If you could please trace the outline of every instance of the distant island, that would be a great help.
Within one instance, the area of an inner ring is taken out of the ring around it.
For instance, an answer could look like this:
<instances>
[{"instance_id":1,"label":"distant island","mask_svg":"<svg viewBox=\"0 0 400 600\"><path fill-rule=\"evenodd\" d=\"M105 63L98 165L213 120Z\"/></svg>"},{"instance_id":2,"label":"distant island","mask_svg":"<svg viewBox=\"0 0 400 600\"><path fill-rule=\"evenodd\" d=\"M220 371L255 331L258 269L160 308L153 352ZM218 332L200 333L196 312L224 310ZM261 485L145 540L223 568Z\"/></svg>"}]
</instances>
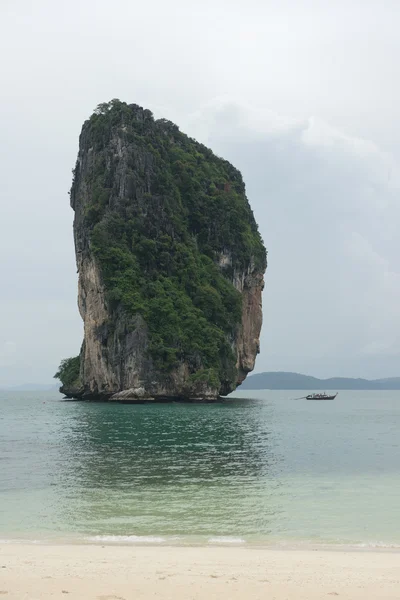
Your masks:
<instances>
[{"instance_id":1,"label":"distant island","mask_svg":"<svg viewBox=\"0 0 400 600\"><path fill-rule=\"evenodd\" d=\"M263 372L265 373L256 374L249 376L242 384L239 389L252 390L266 389L275 390L281 389L284 390L387 390L400 390L400 377L385 378L372 380L357 378L336 377L325 379L320 379L312 376L291 372Z\"/></svg>"}]
</instances>

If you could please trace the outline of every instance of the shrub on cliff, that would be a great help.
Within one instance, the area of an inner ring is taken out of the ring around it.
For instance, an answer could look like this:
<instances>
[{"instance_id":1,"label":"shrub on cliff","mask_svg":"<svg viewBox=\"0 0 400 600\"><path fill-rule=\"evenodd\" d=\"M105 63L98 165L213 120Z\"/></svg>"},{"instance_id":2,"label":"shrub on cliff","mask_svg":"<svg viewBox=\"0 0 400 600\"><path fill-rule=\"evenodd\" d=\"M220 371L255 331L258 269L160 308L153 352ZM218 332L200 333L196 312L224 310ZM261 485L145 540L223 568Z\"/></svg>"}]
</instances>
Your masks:
<instances>
[{"instance_id":1,"label":"shrub on cliff","mask_svg":"<svg viewBox=\"0 0 400 600\"><path fill-rule=\"evenodd\" d=\"M57 371L54 376L55 379L59 379L64 386L72 387L79 384L80 360L80 356L76 356L78 357L74 357L63 359L60 364Z\"/></svg>"}]
</instances>

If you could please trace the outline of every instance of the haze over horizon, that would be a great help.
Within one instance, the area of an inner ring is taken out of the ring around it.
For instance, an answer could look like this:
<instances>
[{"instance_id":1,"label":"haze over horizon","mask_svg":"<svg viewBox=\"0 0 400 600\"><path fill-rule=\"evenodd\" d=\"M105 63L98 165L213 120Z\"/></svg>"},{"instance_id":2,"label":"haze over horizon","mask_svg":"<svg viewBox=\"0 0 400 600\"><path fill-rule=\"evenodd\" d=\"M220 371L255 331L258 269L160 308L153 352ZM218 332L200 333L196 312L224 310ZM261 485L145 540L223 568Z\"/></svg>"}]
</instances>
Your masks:
<instances>
[{"instance_id":1,"label":"haze over horizon","mask_svg":"<svg viewBox=\"0 0 400 600\"><path fill-rule=\"evenodd\" d=\"M269 257L264 296L264 324L255 373L266 371L293 371L321 377L396 377L400 360L400 249L399 224L400 85L395 77L400 44L397 25L400 17L399 2L359 1L251 0L244 5L237 0L209 0L191 6L182 0L150 0L140 7L127 0L56 3L45 0L5 0L0 7L0 43L3 59L0 111L3 140L0 165L2 210L0 245L1 269L0 386L26 383L50 383L61 359L78 354L83 335L77 304L77 284L72 231L73 214L68 196L81 126L98 104L116 97L152 109L157 118L168 118L240 169Z\"/></svg>"}]
</instances>

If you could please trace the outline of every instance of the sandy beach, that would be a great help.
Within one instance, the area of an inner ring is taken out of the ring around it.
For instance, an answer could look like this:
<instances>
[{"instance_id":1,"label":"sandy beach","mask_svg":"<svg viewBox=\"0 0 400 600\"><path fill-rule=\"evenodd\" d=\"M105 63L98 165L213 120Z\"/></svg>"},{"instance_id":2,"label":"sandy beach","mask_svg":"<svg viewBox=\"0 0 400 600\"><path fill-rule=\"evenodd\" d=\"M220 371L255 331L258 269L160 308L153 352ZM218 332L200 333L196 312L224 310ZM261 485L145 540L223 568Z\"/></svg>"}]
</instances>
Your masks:
<instances>
[{"instance_id":1,"label":"sandy beach","mask_svg":"<svg viewBox=\"0 0 400 600\"><path fill-rule=\"evenodd\" d=\"M167 599L174 600L233 599L310 600L333 597L343 599L400 599L400 553L373 551L275 550L261 548L135 547L108 546L42 545L1 544L0 549L0 595L10 600L66 599L99 600Z\"/></svg>"}]
</instances>

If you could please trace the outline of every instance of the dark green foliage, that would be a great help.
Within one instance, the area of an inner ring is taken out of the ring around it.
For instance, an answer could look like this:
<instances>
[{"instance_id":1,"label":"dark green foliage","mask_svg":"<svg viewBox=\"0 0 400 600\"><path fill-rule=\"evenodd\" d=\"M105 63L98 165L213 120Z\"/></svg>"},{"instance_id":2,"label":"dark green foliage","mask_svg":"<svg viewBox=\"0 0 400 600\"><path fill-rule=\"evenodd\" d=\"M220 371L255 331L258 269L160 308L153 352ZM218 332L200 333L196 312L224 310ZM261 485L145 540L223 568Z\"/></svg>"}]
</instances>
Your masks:
<instances>
[{"instance_id":1,"label":"dark green foliage","mask_svg":"<svg viewBox=\"0 0 400 600\"><path fill-rule=\"evenodd\" d=\"M184 359L189 364L194 377L205 377L214 384L231 379L235 361L230 344L241 317L241 297L232 284L233 269L245 270L251 263L261 272L265 268L266 254L251 210L247 200L241 174L229 163L217 157L207 148L181 133L176 125L165 120L155 121L150 111L142 111L139 107L114 100L108 104L101 104L83 128L96 152L95 167L86 175L85 184L90 190L90 203L85 207L84 216L91 233L91 248L100 264L111 307L121 306L130 314L141 313L150 331L150 352L157 367L168 371ZM117 193L120 157L109 145L117 136L127 150L124 155L124 197ZM216 264L222 254L230 255L232 262L221 268ZM71 194L75 194L80 171L76 166Z\"/></svg>"},{"instance_id":2,"label":"dark green foliage","mask_svg":"<svg viewBox=\"0 0 400 600\"><path fill-rule=\"evenodd\" d=\"M211 369L201 369L196 372L190 376L190 383L194 384L198 382L206 382L212 387L218 388L220 381L218 372L214 369L210 368Z\"/></svg>"},{"instance_id":3,"label":"dark green foliage","mask_svg":"<svg viewBox=\"0 0 400 600\"><path fill-rule=\"evenodd\" d=\"M71 387L79 384L80 362L80 356L76 356L78 357L73 357L62 360L59 366L58 370L54 376L54 378L59 379L63 386Z\"/></svg>"}]
</instances>

